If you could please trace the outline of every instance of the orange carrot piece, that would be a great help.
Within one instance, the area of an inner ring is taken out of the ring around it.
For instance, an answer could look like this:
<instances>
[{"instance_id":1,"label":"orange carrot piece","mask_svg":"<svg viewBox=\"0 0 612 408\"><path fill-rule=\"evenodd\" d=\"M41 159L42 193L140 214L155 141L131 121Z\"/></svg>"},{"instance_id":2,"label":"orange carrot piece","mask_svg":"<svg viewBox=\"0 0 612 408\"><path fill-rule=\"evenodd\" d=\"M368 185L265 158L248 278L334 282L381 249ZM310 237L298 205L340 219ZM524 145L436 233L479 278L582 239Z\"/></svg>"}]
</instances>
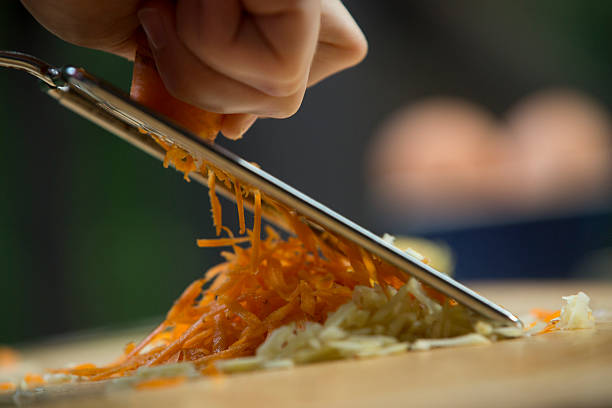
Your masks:
<instances>
[{"instance_id":1,"label":"orange carrot piece","mask_svg":"<svg viewBox=\"0 0 612 408\"><path fill-rule=\"evenodd\" d=\"M141 342L122 358L118 361L121 363L128 360L134 356L138 353L159 333L166 328L165 322L159 325L144 339ZM190 287L194 286L192 284ZM91 368L90 366L86 368ZM172 309L168 312L172 311Z\"/></svg>"},{"instance_id":2,"label":"orange carrot piece","mask_svg":"<svg viewBox=\"0 0 612 408\"><path fill-rule=\"evenodd\" d=\"M73 369L92 369L96 368L96 365L91 363L84 363L73 367Z\"/></svg>"},{"instance_id":3,"label":"orange carrot piece","mask_svg":"<svg viewBox=\"0 0 612 408\"><path fill-rule=\"evenodd\" d=\"M177 376L179 377L161 378L157 378L144 381L140 382L133 387L138 390L152 389L156 389L174 386L184 383L186 380L186 376Z\"/></svg>"},{"instance_id":4,"label":"orange carrot piece","mask_svg":"<svg viewBox=\"0 0 612 408\"><path fill-rule=\"evenodd\" d=\"M254 194L254 222L252 238L252 268L254 274L257 270L259 258L260 247L261 233L261 194L257 189Z\"/></svg>"},{"instance_id":5,"label":"orange carrot piece","mask_svg":"<svg viewBox=\"0 0 612 408\"><path fill-rule=\"evenodd\" d=\"M560 310L554 311L552 311L545 309L534 308L529 312L540 321L546 322L550 322L551 320L559 317L560 315Z\"/></svg>"},{"instance_id":6,"label":"orange carrot piece","mask_svg":"<svg viewBox=\"0 0 612 408\"><path fill-rule=\"evenodd\" d=\"M10 382L0 382L0 391L11 391L16 389L16 385L14 383Z\"/></svg>"},{"instance_id":7,"label":"orange carrot piece","mask_svg":"<svg viewBox=\"0 0 612 408\"><path fill-rule=\"evenodd\" d=\"M32 373L28 373L24 376L23 380L30 386L42 385L46 383L45 382L43 378L38 374Z\"/></svg>"},{"instance_id":8,"label":"orange carrot piece","mask_svg":"<svg viewBox=\"0 0 612 408\"><path fill-rule=\"evenodd\" d=\"M17 351L9 347L0 346L0 367L7 367L14 366L19 360L19 355Z\"/></svg>"},{"instance_id":9,"label":"orange carrot piece","mask_svg":"<svg viewBox=\"0 0 612 408\"><path fill-rule=\"evenodd\" d=\"M246 322L250 325L260 325L261 321L255 314L246 309L241 305L237 302L230 301L225 303L223 296L220 300L223 303L227 305L228 309L234 314L239 316Z\"/></svg>"},{"instance_id":10,"label":"orange carrot piece","mask_svg":"<svg viewBox=\"0 0 612 408\"><path fill-rule=\"evenodd\" d=\"M242 188L239 182L236 178L233 178L233 181L235 193L235 198L236 202L239 221L239 234L244 234L246 230L243 199L242 192Z\"/></svg>"},{"instance_id":11,"label":"orange carrot piece","mask_svg":"<svg viewBox=\"0 0 612 408\"><path fill-rule=\"evenodd\" d=\"M152 366L157 365L178 351L182 345L200 329L204 324L205 319L210 316L213 312L208 312L200 317L191 327L176 340L165 349L150 362L146 366Z\"/></svg>"},{"instance_id":12,"label":"orange carrot piece","mask_svg":"<svg viewBox=\"0 0 612 408\"><path fill-rule=\"evenodd\" d=\"M211 328L209 328L195 335L184 343L184 348L191 348L196 347L201 343L205 342L208 338L210 338L213 333L214 330Z\"/></svg>"},{"instance_id":13,"label":"orange carrot piece","mask_svg":"<svg viewBox=\"0 0 612 408\"><path fill-rule=\"evenodd\" d=\"M536 334L543 334L559 330L556 325L556 322L551 322L553 323L548 323L546 327L545 327L540 331Z\"/></svg>"},{"instance_id":14,"label":"orange carrot piece","mask_svg":"<svg viewBox=\"0 0 612 408\"><path fill-rule=\"evenodd\" d=\"M247 242L251 240L250 237L239 237L235 238L229 238L207 239L197 239L196 243L198 247L217 247L230 246L241 243Z\"/></svg>"},{"instance_id":15,"label":"orange carrot piece","mask_svg":"<svg viewBox=\"0 0 612 408\"><path fill-rule=\"evenodd\" d=\"M213 171L209 171L208 176L209 198L210 198L211 208L213 219L213 223L215 227L217 236L221 235L222 221L221 206L218 198L215 191L216 179L215 173Z\"/></svg>"},{"instance_id":16,"label":"orange carrot piece","mask_svg":"<svg viewBox=\"0 0 612 408\"><path fill-rule=\"evenodd\" d=\"M170 94L165 87L157 71L152 54L145 41L141 42L136 51L130 95L135 100L143 105L160 113L204 139L214 140L220 130L224 116L223 114L208 112L177 99Z\"/></svg>"},{"instance_id":17,"label":"orange carrot piece","mask_svg":"<svg viewBox=\"0 0 612 408\"><path fill-rule=\"evenodd\" d=\"M188 307L193 304L196 298L200 295L202 287L206 280L202 279L198 279L188 286L177 300L169 311L167 315L167 319L170 320L180 313L184 308ZM158 330L162 330L158 328Z\"/></svg>"}]
</instances>

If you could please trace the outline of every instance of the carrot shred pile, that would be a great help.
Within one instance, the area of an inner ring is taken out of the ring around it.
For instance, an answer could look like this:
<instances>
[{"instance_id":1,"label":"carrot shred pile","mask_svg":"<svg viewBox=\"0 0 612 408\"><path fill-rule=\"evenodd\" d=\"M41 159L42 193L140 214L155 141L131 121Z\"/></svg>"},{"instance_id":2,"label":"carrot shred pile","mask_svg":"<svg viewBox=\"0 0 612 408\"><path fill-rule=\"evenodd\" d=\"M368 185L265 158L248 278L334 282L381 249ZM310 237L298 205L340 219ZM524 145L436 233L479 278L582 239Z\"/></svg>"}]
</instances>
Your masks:
<instances>
[{"instance_id":1,"label":"carrot shred pile","mask_svg":"<svg viewBox=\"0 0 612 408\"><path fill-rule=\"evenodd\" d=\"M325 240L313 232L300 216L251 187L239 184L236 180L208 163L203 163L198 171L208 179L212 216L218 237L224 230L229 237L197 240L199 247L227 246L232 250L222 252L225 262L210 269L203 278L197 280L187 287L168 312L165 320L139 344L128 343L121 358L108 366L97 367L90 364L53 371L80 376L84 379L94 381L131 375L137 368L156 366L167 363L190 361L204 374L216 374L213 361L252 355L272 330L294 321L299 325L308 321L323 323L328 315L351 298L354 287L379 285L388 294L388 285L398 289L407 281L406 275L350 242L327 232ZM220 182L232 187L236 193L238 214L242 236L234 237L231 231L222 225L221 210L215 191L215 185ZM285 218L296 236L284 240L274 228L266 226L262 237L262 202L275 207ZM164 165L173 163L178 170L194 171L193 161L187 153L157 140L168 151ZM241 198L251 195L254 203L254 221L252 229L246 229ZM427 291L437 299L444 296L429 287ZM214 279L213 283L204 290L206 284ZM248 247L238 245L250 242Z\"/></svg>"}]
</instances>

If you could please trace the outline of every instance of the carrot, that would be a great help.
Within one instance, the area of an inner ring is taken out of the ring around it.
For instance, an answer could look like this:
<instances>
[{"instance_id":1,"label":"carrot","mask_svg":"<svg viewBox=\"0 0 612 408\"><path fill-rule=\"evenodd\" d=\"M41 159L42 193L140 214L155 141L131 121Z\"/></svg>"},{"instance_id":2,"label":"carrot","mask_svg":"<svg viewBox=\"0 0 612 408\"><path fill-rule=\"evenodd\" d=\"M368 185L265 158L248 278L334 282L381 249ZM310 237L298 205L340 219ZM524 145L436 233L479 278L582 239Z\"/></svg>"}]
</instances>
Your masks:
<instances>
[{"instance_id":1,"label":"carrot","mask_svg":"<svg viewBox=\"0 0 612 408\"><path fill-rule=\"evenodd\" d=\"M166 169L170 163L174 164L176 170L184 173L184 177L185 181L190 182L190 180L188 176L190 172L197 170L194 160L187 152L180 148L176 146L171 146L168 150L163 162L163 165Z\"/></svg>"},{"instance_id":2,"label":"carrot","mask_svg":"<svg viewBox=\"0 0 612 408\"><path fill-rule=\"evenodd\" d=\"M550 322L551 320L559 317L560 315L560 310L555 311L551 311L546 309L533 308L530 312L534 317L540 321L546 322Z\"/></svg>"},{"instance_id":3,"label":"carrot","mask_svg":"<svg viewBox=\"0 0 612 408\"><path fill-rule=\"evenodd\" d=\"M188 178L190 172L197 171L208 180L212 218L217 238L196 240L199 247L230 247L220 254L227 260L213 268L186 288L168 312L165 319L139 344L129 344L116 362L102 367L87 365L53 371L77 375L86 380L94 381L132 375L138 368L180 361L192 361L202 373L213 374L217 372L212 363L217 360L253 355L271 331L290 322L303 323L307 321L324 323L328 315L350 299L356 285L379 286L389 295L388 286L399 288L408 280L407 275L351 242L328 231L313 231L313 226L297 213L207 162L199 162L197 167L194 158L179 147L155 137L156 142L166 151L164 166L172 164ZM146 55L141 52L137 57L132 93L156 110L155 102L171 106L175 101L159 102L166 90L150 89L147 81L154 80L161 84L151 60L146 61ZM218 181L234 191L237 207L240 233L247 236L236 237L222 223L221 207L215 190ZM264 206L272 208L282 216L294 235L286 239L268 225L262 235L262 218ZM253 199L254 220L252 230L246 229L243 200L246 196ZM141 389L172 383L172 379L141 383ZM444 295L436 292L436 300L448 307L456 307ZM188 121L181 123L193 130L198 127ZM224 230L228 237L219 237ZM215 278L210 286L204 284Z\"/></svg>"},{"instance_id":4,"label":"carrot","mask_svg":"<svg viewBox=\"0 0 612 408\"><path fill-rule=\"evenodd\" d=\"M235 193L235 197L238 215L239 221L239 234L244 234L246 228L245 224L244 207L243 202L242 189L241 185L237 179L233 177L233 181Z\"/></svg>"},{"instance_id":5,"label":"carrot","mask_svg":"<svg viewBox=\"0 0 612 408\"><path fill-rule=\"evenodd\" d=\"M252 264L253 272L254 274L257 270L259 258L260 247L261 231L261 194L257 189L254 193L254 223L252 237Z\"/></svg>"},{"instance_id":6,"label":"carrot","mask_svg":"<svg viewBox=\"0 0 612 408\"><path fill-rule=\"evenodd\" d=\"M216 247L229 246L250 241L250 237L240 237L236 238L230 238L208 239L197 239L197 247Z\"/></svg>"},{"instance_id":7,"label":"carrot","mask_svg":"<svg viewBox=\"0 0 612 408\"><path fill-rule=\"evenodd\" d=\"M560 310L552 311L545 309L534 308L530 312L538 321L543 322L548 324L542 329L535 334L543 334L559 330L557 326L558 320L557 320L560 316ZM527 330L535 326L535 321L531 326L526 329Z\"/></svg>"},{"instance_id":8,"label":"carrot","mask_svg":"<svg viewBox=\"0 0 612 408\"><path fill-rule=\"evenodd\" d=\"M127 360L134 356L143 349L146 345L150 343L153 338L155 337L166 327L164 323L162 323L152 332L137 346L129 350L127 350L122 361ZM79 366L75 367L75 369L86 368L95 368L87 366L87 363Z\"/></svg>"},{"instance_id":9,"label":"carrot","mask_svg":"<svg viewBox=\"0 0 612 408\"><path fill-rule=\"evenodd\" d=\"M209 195L211 207L211 211L213 216L213 223L215 227L216 231L216 235L219 236L221 232L222 224L222 219L221 206L218 198L215 191L216 177L214 171L208 171L208 179Z\"/></svg>"},{"instance_id":10,"label":"carrot","mask_svg":"<svg viewBox=\"0 0 612 408\"><path fill-rule=\"evenodd\" d=\"M344 252L327 246L323 252L331 256L316 256L311 251L319 251L324 245L309 228L300 230L300 234L309 240L307 246L301 238L292 237L284 241L274 229L267 227L265 237L261 237L261 211L262 199L270 200L253 191L255 207L255 223L248 237L235 238L228 230L229 237L201 241L202 246L233 245L251 240L251 246L247 248L235 246L235 250L226 254L228 261L211 269L204 278L197 280L186 289L169 311L165 320L140 344L129 347L118 363L103 367L82 367L60 371L82 376L92 381L129 375L142 366L151 366L177 361L192 361L202 372L211 373L215 371L210 365L217 360L252 355L270 331L290 322L307 320L323 323L328 314L350 299L354 286L365 280L365 284L380 284L397 278L400 274L365 252L361 253L359 247L349 242L341 242ZM208 291L203 290L204 281L213 276L218 277ZM352 265L358 265L365 276L356 276ZM297 220L288 211L287 216Z\"/></svg>"},{"instance_id":11,"label":"carrot","mask_svg":"<svg viewBox=\"0 0 612 408\"><path fill-rule=\"evenodd\" d=\"M195 335L185 342L184 347L188 349L191 348L196 348L207 342L211 335L212 335L213 329L209 328ZM205 354L209 354L211 352L206 349L202 349Z\"/></svg>"},{"instance_id":12,"label":"carrot","mask_svg":"<svg viewBox=\"0 0 612 408\"><path fill-rule=\"evenodd\" d=\"M138 390L151 389L157 389L166 387L171 386L176 386L186 381L186 377L182 376L177 376L179 377L161 378L152 379L140 382L133 387Z\"/></svg>"},{"instance_id":13,"label":"carrot","mask_svg":"<svg viewBox=\"0 0 612 408\"><path fill-rule=\"evenodd\" d=\"M549 323L540 331L536 334L543 334L559 330L556 326L556 322L550 322L552 323Z\"/></svg>"},{"instance_id":14,"label":"carrot","mask_svg":"<svg viewBox=\"0 0 612 408\"><path fill-rule=\"evenodd\" d=\"M24 380L28 385L29 386L35 386L44 385L45 383L43 377L38 374L32 373L27 373L24 377L23 381Z\"/></svg>"},{"instance_id":15,"label":"carrot","mask_svg":"<svg viewBox=\"0 0 612 408\"><path fill-rule=\"evenodd\" d=\"M18 363L19 359L19 355L17 351L9 347L0 346L0 368L13 366Z\"/></svg>"},{"instance_id":16,"label":"carrot","mask_svg":"<svg viewBox=\"0 0 612 408\"><path fill-rule=\"evenodd\" d=\"M16 385L14 383L10 382L0 382L0 391L11 391L16 389Z\"/></svg>"},{"instance_id":17,"label":"carrot","mask_svg":"<svg viewBox=\"0 0 612 408\"><path fill-rule=\"evenodd\" d=\"M172 96L165 87L156 68L152 53L143 40L136 50L130 94L132 98L146 107L158 112L204 139L213 141L220 130L224 115L222 114L209 112L190 105Z\"/></svg>"}]
</instances>

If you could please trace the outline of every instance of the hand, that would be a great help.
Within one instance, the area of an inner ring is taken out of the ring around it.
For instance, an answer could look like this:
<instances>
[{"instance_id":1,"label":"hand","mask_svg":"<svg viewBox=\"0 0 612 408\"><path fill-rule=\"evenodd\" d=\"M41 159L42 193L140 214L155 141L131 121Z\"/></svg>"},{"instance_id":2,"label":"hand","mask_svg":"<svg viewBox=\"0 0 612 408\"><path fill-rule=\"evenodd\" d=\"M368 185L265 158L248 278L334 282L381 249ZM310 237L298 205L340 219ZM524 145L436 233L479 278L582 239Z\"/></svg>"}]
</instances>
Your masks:
<instances>
[{"instance_id":1,"label":"hand","mask_svg":"<svg viewBox=\"0 0 612 408\"><path fill-rule=\"evenodd\" d=\"M364 58L367 48L365 37L340 0L155 0L144 2L136 0L21 0L41 24L64 40L83 46L102 50L133 59L136 46L135 36L141 26L147 35L160 76L169 92L177 98L208 111L230 114L225 118L222 132L226 137L239 138L258 117L286 118L295 113L301 104L306 88L337 72L356 64Z\"/></svg>"}]
</instances>

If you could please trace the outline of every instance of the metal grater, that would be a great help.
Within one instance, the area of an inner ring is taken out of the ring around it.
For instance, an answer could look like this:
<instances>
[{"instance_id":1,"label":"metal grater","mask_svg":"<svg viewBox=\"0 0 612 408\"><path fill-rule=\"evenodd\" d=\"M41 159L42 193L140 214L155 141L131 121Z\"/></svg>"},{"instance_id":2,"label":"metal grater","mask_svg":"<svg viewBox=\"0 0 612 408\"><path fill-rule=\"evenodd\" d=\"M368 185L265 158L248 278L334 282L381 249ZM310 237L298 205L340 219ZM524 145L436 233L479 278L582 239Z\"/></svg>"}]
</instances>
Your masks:
<instances>
[{"instance_id":1,"label":"metal grater","mask_svg":"<svg viewBox=\"0 0 612 408\"><path fill-rule=\"evenodd\" d=\"M32 56L12 51L0 51L0 66L24 70L44 82L43 90L62 105L93 122L154 157L163 160L165 152L150 135L142 132L143 130L185 150L197 161L205 160L220 169L236 177L240 182L258 189L271 198L296 211L315 232L328 231L353 242L381 259L434 288L481 315L500 325L522 327L521 321L510 312L442 273L386 242L376 235L323 205L222 147L202 140L169 120L130 99L128 95L82 69L71 66L56 68ZM282 227L283 221L277 211L271 206L263 206L263 214L268 220ZM206 186L208 182L201 174L193 172L190 177ZM221 192L230 199L234 197L233 191L229 191L222 183L218 183Z\"/></svg>"}]
</instances>

